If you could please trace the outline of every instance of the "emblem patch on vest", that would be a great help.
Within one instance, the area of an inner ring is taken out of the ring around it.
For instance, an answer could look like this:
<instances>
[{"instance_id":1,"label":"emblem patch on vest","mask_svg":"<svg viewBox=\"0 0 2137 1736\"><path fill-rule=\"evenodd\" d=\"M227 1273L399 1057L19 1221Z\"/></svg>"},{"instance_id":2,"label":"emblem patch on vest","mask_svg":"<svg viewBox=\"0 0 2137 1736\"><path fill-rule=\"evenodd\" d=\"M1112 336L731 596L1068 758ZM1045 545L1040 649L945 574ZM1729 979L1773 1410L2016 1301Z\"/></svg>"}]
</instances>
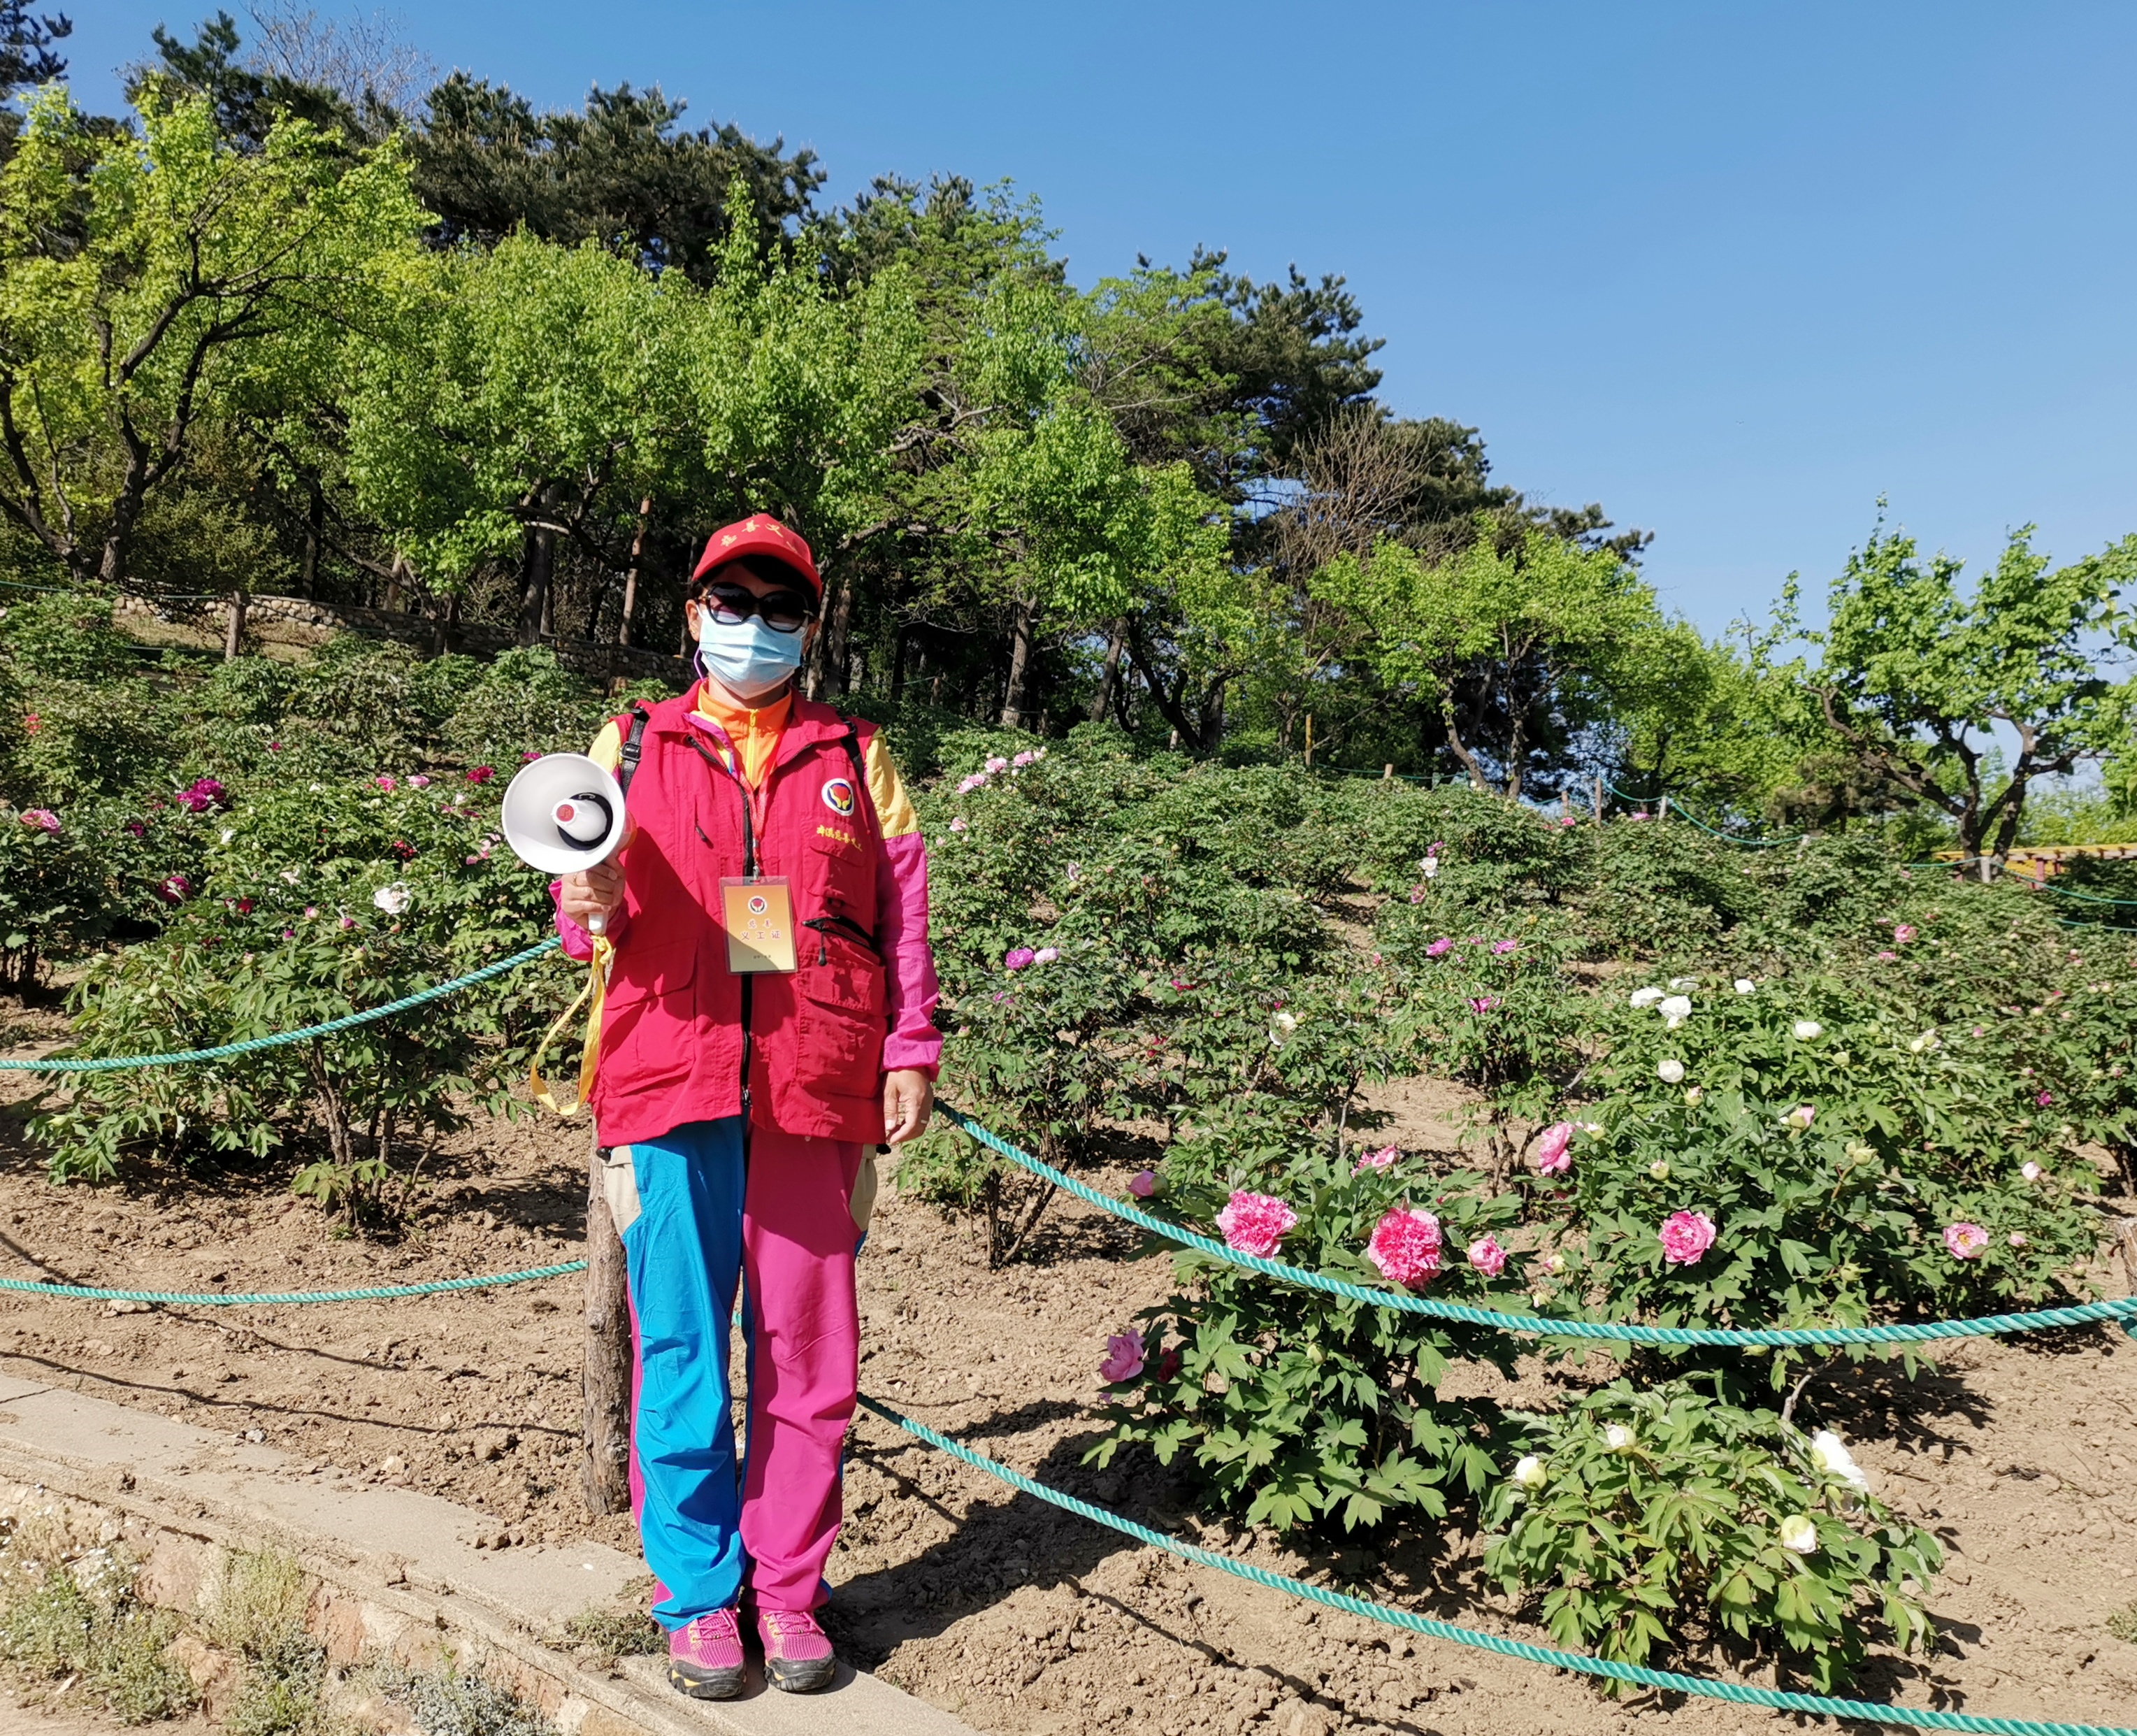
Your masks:
<instances>
[{"instance_id":1,"label":"emblem patch on vest","mask_svg":"<svg viewBox=\"0 0 2137 1736\"><path fill-rule=\"evenodd\" d=\"M856 808L856 796L852 783L842 778L834 778L824 783L820 792L822 800L827 807L841 817L850 817Z\"/></svg>"}]
</instances>

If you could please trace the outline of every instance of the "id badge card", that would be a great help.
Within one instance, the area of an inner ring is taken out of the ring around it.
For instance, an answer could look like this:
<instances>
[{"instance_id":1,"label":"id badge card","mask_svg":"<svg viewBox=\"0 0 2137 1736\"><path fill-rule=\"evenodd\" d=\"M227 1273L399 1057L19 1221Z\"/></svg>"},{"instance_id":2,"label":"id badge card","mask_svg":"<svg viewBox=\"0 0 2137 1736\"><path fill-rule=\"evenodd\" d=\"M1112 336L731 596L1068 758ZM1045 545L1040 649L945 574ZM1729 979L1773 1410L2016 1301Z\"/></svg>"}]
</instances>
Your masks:
<instances>
[{"instance_id":1,"label":"id badge card","mask_svg":"<svg viewBox=\"0 0 2137 1736\"><path fill-rule=\"evenodd\" d=\"M795 972L797 963L789 880L783 876L748 878L725 877L720 880L729 970L737 974Z\"/></svg>"}]
</instances>

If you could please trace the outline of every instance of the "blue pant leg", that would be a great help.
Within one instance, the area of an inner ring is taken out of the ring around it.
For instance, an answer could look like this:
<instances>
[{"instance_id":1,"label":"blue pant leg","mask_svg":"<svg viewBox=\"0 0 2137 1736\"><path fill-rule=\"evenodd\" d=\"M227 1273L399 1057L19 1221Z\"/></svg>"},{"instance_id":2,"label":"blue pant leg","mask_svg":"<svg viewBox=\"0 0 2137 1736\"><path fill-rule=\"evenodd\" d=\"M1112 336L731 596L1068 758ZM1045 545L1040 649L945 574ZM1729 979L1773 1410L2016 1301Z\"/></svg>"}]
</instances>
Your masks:
<instances>
[{"instance_id":1,"label":"blue pant leg","mask_svg":"<svg viewBox=\"0 0 2137 1736\"><path fill-rule=\"evenodd\" d=\"M740 1271L744 1173L739 1119L684 1124L630 1149L640 1212L622 1234L636 1325L640 1380L635 1445L644 1490L640 1524L645 1560L669 1595L651 1613L671 1630L737 1600L744 1561L739 1524L739 1480L728 1366L729 1329Z\"/></svg>"}]
</instances>

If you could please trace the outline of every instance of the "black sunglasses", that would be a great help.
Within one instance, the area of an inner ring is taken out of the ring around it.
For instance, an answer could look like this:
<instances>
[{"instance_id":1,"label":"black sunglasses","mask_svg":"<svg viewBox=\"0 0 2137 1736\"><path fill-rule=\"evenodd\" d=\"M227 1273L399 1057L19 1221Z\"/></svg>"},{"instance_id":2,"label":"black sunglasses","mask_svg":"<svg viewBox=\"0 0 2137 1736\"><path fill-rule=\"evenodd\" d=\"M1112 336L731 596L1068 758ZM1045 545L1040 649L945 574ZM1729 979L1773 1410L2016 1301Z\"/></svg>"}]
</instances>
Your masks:
<instances>
[{"instance_id":1,"label":"black sunglasses","mask_svg":"<svg viewBox=\"0 0 2137 1736\"><path fill-rule=\"evenodd\" d=\"M773 631L785 635L797 632L815 613L812 601L795 591L780 591L761 597L739 587L712 586L699 603L716 623L725 626L737 625L755 613Z\"/></svg>"}]
</instances>

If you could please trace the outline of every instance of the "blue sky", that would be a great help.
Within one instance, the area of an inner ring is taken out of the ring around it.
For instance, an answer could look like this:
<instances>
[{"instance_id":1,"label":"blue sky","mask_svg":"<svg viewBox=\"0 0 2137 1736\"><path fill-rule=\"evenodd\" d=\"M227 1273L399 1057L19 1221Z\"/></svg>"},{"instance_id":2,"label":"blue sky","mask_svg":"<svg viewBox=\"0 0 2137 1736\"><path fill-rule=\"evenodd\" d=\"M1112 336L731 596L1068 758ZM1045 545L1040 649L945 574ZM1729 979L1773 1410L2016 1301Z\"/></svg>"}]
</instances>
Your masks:
<instances>
[{"instance_id":1,"label":"blue sky","mask_svg":"<svg viewBox=\"0 0 2137 1736\"><path fill-rule=\"evenodd\" d=\"M817 149L842 200L880 171L1009 178L1042 198L1078 282L1215 245L1256 276L1341 271L1362 300L1396 410L1477 424L1501 480L1556 503L1603 502L1618 521L1657 533L1644 567L1667 600L1711 632L1765 608L1790 569L1819 587L1865 534L1882 493L1896 521L1979 568L2013 526L2037 521L2042 547L2070 558L2137 527L2137 324L2135 320L2137 8L2127 5L1825 4L1125 5L643 3L643 0L436 0L402 11L402 31L443 67L462 66L554 105L577 102L591 81L660 83L692 112ZM134 0L76 5L73 78L83 100L115 106L114 68L143 53L157 21L190 36L194 8Z\"/></svg>"}]
</instances>

